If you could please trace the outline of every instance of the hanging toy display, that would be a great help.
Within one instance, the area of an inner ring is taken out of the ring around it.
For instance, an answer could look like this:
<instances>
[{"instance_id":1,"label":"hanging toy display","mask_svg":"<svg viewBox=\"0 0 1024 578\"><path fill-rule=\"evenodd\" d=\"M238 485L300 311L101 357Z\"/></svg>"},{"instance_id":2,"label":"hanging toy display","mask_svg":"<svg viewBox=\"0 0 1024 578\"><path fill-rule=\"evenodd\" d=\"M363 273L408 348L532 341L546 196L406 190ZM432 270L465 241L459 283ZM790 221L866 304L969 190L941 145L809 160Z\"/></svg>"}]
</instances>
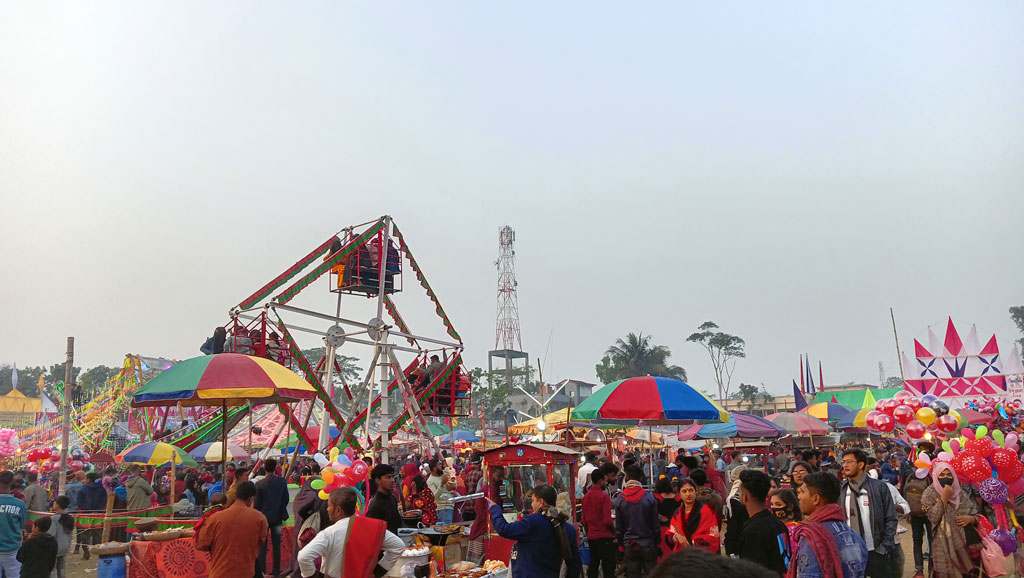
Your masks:
<instances>
[{"instance_id":1,"label":"hanging toy display","mask_svg":"<svg viewBox=\"0 0 1024 578\"><path fill-rule=\"evenodd\" d=\"M321 475L311 483L311 487L318 491L318 496L326 501L332 491L341 487L350 487L357 493L357 509L362 512L365 507L365 497L356 485L367 480L369 472L369 467L362 459L357 459L352 448L346 448L343 453L336 447L330 450L329 457L318 452L313 458L321 469Z\"/></svg>"}]
</instances>

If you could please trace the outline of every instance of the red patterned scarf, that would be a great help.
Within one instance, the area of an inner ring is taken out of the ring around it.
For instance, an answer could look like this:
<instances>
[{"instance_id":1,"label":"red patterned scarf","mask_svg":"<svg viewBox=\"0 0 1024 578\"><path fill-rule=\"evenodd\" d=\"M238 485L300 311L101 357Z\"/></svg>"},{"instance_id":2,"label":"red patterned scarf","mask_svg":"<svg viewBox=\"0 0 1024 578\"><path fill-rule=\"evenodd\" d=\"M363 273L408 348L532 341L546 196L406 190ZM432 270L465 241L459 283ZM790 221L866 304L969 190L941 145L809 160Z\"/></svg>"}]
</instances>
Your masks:
<instances>
[{"instance_id":1,"label":"red patterned scarf","mask_svg":"<svg viewBox=\"0 0 1024 578\"><path fill-rule=\"evenodd\" d=\"M832 521L845 522L844 512L838 504L831 504L817 510L797 526L795 534L796 540L791 546L793 550L793 554L787 574L787 578L796 578L798 566L797 555L797 545L802 539L807 541L817 561L822 573L823 578L842 578L843 574L840 556L836 542L831 533L821 522Z\"/></svg>"}]
</instances>

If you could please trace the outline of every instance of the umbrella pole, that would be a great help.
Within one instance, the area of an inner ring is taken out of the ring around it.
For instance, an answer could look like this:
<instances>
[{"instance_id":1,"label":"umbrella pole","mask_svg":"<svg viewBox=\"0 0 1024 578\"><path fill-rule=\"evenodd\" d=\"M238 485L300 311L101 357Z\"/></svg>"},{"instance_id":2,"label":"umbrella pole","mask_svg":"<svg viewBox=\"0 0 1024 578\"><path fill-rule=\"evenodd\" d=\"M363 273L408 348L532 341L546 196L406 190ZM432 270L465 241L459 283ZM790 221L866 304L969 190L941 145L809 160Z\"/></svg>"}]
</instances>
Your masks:
<instances>
[{"instance_id":1,"label":"umbrella pole","mask_svg":"<svg viewBox=\"0 0 1024 578\"><path fill-rule=\"evenodd\" d=\"M227 449L227 441L228 429L227 424L226 399L222 399L222 450L221 454L222 474L226 475L226 465L227 461L226 457Z\"/></svg>"},{"instance_id":2,"label":"umbrella pole","mask_svg":"<svg viewBox=\"0 0 1024 578\"><path fill-rule=\"evenodd\" d=\"M176 461L178 457L177 450L172 449L169 484L169 502L171 505L170 519L174 519L174 510L173 505L177 500L177 496L175 495L176 477Z\"/></svg>"}]
</instances>

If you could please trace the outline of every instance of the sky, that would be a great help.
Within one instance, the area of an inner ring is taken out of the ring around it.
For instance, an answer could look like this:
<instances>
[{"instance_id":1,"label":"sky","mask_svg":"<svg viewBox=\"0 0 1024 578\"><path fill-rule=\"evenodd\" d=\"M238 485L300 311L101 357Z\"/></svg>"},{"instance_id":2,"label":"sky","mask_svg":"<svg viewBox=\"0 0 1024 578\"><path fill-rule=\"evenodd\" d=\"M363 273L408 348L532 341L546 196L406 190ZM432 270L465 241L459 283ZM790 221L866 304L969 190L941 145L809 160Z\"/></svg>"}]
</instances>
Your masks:
<instances>
[{"instance_id":1,"label":"sky","mask_svg":"<svg viewBox=\"0 0 1024 578\"><path fill-rule=\"evenodd\" d=\"M495 333L497 230L514 226L523 348L541 359L545 378L595 380L594 365L618 336L641 331L668 348L696 386L715 389L707 355L685 338L707 319L746 339L747 351L733 379L788 394L801 352L822 363L827 383L878 382L880 361L887 375L899 375L889 307L895 312L902 350L951 315L958 325L998 336L1005 349L1019 336L1006 310L1024 302L1020 249L1024 206L1024 4L1015 2L789 3L568 3L174 2L0 2L0 313L0 363L49 364L63 360L66 336L76 336L76 366L119 365L125 353L190 358L229 309L338 230L388 214L397 222L464 342L469 366L485 366ZM398 303L416 332L441 337L440 326L410 276ZM324 280L307 291L300 304L330 312L335 305ZM367 303L348 300L344 311L360 321L373 317Z\"/></svg>"}]
</instances>

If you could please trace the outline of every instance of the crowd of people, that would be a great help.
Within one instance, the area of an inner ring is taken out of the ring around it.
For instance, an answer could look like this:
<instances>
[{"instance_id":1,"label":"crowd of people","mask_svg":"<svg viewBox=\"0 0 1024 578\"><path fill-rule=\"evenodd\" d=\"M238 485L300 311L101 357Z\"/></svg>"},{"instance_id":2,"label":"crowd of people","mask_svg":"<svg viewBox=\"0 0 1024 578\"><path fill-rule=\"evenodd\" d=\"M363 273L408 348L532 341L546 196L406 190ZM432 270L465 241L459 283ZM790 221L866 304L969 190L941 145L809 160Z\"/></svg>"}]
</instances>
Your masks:
<instances>
[{"instance_id":1,"label":"crowd of people","mask_svg":"<svg viewBox=\"0 0 1024 578\"><path fill-rule=\"evenodd\" d=\"M575 483L580 509L574 512L560 498L563 487L540 484L528 491L520 519L509 521L502 491L507 471L493 466L486 481L479 454L422 458L413 454L393 465L369 462L369 479L353 488L337 488L324 500L313 486L318 469L314 460L301 460L286 472L273 458L258 464L255 474L247 463L229 464L223 475L211 467L182 469L172 482L164 469L138 467L71 474L63 495L56 495L52 479L27 472L0 472L0 568L5 576L64 576L66 556L80 552L87 558L97 530L76 528L76 514L104 511L111 495L119 511L140 512L157 505L172 506L176 514L197 518L194 547L209 553L211 577L290 576L382 576L396 563L406 546L398 534L405 518L416 515L424 524L470 522L468 560L482 563L488 530L515 542L511 556L512 578L582 577L581 543L589 547L588 577L682 576L681 565L730 567L733 574L806 578L903 578L905 561L899 541L901 516L909 520L915 578L923 578L926 542L933 575L943 578L978 572L981 553L979 530L990 528L993 515L973 485L963 482L948 465L938 461L926 479L916 478L910 458L892 447L851 446L742 456L739 452L681 452L671 457L624 453L611 457L586 453ZM296 546L290 560L282 560L282 524L294 518ZM27 525L29 511L53 513ZM916 450L934 454L933 445L923 441ZM476 500L454 499L478 492L484 495ZM293 499L287 482L299 487ZM356 515L364 495L363 515Z\"/></svg>"}]
</instances>

